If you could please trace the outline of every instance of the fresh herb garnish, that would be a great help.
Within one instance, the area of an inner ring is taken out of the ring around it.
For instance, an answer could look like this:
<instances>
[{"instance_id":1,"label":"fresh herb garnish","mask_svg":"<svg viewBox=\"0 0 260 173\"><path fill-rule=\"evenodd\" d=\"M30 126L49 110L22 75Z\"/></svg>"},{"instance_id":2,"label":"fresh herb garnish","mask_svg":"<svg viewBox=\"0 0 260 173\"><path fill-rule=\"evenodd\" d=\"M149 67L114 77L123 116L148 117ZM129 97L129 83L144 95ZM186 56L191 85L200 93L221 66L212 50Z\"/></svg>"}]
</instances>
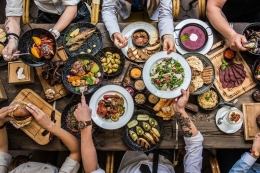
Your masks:
<instances>
[{"instance_id":1,"label":"fresh herb garnish","mask_svg":"<svg viewBox=\"0 0 260 173\"><path fill-rule=\"evenodd\" d=\"M211 93L204 98L208 101L210 101L208 100L212 98L212 93Z\"/></svg>"},{"instance_id":2,"label":"fresh herb garnish","mask_svg":"<svg viewBox=\"0 0 260 173\"><path fill-rule=\"evenodd\" d=\"M185 41L189 39L189 34L185 34L181 36L181 41Z\"/></svg>"},{"instance_id":3,"label":"fresh herb garnish","mask_svg":"<svg viewBox=\"0 0 260 173\"><path fill-rule=\"evenodd\" d=\"M226 62L224 58L221 59L222 65L221 66L221 70L224 71L228 65L228 63Z\"/></svg>"},{"instance_id":4,"label":"fresh herb garnish","mask_svg":"<svg viewBox=\"0 0 260 173\"><path fill-rule=\"evenodd\" d=\"M64 40L69 41L70 37L71 39L70 35L72 32L71 30L66 37L66 39Z\"/></svg>"}]
</instances>

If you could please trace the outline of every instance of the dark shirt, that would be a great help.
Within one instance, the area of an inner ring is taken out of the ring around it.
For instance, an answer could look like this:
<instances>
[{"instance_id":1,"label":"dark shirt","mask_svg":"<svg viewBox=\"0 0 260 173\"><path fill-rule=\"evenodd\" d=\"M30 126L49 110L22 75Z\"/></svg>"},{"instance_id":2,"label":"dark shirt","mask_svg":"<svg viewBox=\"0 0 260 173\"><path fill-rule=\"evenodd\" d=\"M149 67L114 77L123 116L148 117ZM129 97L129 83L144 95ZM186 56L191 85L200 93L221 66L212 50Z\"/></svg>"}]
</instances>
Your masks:
<instances>
[{"instance_id":1,"label":"dark shirt","mask_svg":"<svg viewBox=\"0 0 260 173\"><path fill-rule=\"evenodd\" d=\"M131 11L134 12L140 12L145 11L145 7L142 6L142 0L134 0L134 1L131 7Z\"/></svg>"},{"instance_id":2,"label":"dark shirt","mask_svg":"<svg viewBox=\"0 0 260 173\"><path fill-rule=\"evenodd\" d=\"M223 12L227 18L229 22L260 22L260 0L227 0L222 9Z\"/></svg>"}]
</instances>

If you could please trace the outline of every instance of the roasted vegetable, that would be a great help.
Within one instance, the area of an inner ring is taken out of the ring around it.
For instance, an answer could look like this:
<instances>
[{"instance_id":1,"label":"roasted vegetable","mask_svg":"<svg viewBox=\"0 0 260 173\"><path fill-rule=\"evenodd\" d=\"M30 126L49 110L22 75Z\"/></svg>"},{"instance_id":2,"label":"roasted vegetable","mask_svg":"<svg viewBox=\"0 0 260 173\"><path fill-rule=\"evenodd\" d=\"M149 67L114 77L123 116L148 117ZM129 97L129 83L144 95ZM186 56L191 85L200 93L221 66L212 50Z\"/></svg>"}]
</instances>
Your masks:
<instances>
[{"instance_id":1,"label":"roasted vegetable","mask_svg":"<svg viewBox=\"0 0 260 173\"><path fill-rule=\"evenodd\" d=\"M158 137L160 137L160 133L159 132L156 128L152 128L151 131L153 131L154 134Z\"/></svg>"},{"instance_id":2,"label":"roasted vegetable","mask_svg":"<svg viewBox=\"0 0 260 173\"><path fill-rule=\"evenodd\" d=\"M149 131L151 128L151 127L148 123L144 122L142 124L143 128L145 131Z\"/></svg>"},{"instance_id":3,"label":"roasted vegetable","mask_svg":"<svg viewBox=\"0 0 260 173\"><path fill-rule=\"evenodd\" d=\"M104 72L109 73L107 74L113 73L118 71L119 66L121 63L120 59L120 55L116 53L112 54L111 52L106 52L104 57L101 59L102 65Z\"/></svg>"},{"instance_id":4,"label":"roasted vegetable","mask_svg":"<svg viewBox=\"0 0 260 173\"><path fill-rule=\"evenodd\" d=\"M132 130L129 130L129 134L133 140L134 141L136 141L138 138L137 134Z\"/></svg>"},{"instance_id":5,"label":"roasted vegetable","mask_svg":"<svg viewBox=\"0 0 260 173\"><path fill-rule=\"evenodd\" d=\"M143 129L139 126L136 126L136 129L137 135L142 136L144 133Z\"/></svg>"},{"instance_id":6,"label":"roasted vegetable","mask_svg":"<svg viewBox=\"0 0 260 173\"><path fill-rule=\"evenodd\" d=\"M149 125L150 123L151 127L157 127L158 126L158 122L153 118L150 118L149 121Z\"/></svg>"},{"instance_id":7,"label":"roasted vegetable","mask_svg":"<svg viewBox=\"0 0 260 173\"><path fill-rule=\"evenodd\" d=\"M155 142L151 134L149 133L145 133L143 136L147 141L153 145L155 144Z\"/></svg>"},{"instance_id":8,"label":"roasted vegetable","mask_svg":"<svg viewBox=\"0 0 260 173\"><path fill-rule=\"evenodd\" d=\"M158 136L157 136L153 130L150 130L150 133L153 137L156 142L159 142L160 140Z\"/></svg>"},{"instance_id":9,"label":"roasted vegetable","mask_svg":"<svg viewBox=\"0 0 260 173\"><path fill-rule=\"evenodd\" d=\"M150 144L143 138L138 138L137 140L137 144L140 145L140 146L145 148L148 149L150 148Z\"/></svg>"}]
</instances>

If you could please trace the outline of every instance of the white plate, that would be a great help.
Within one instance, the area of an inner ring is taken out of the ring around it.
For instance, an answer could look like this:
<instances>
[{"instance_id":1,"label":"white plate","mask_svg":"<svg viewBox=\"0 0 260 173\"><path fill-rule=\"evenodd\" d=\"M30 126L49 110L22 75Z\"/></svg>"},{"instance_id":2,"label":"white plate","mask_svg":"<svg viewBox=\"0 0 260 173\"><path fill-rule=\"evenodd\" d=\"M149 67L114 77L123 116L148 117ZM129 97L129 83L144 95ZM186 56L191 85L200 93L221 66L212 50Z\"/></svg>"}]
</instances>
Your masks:
<instances>
[{"instance_id":1,"label":"white plate","mask_svg":"<svg viewBox=\"0 0 260 173\"><path fill-rule=\"evenodd\" d=\"M128 25L123 29L122 34L124 37L128 37L129 39L128 43L125 47L121 49L124 55L129 59L130 59L127 54L128 47L129 48L135 47L132 42L131 37L134 31L138 29L142 29L146 31L151 35L151 32L157 32L157 33L159 37L158 31L154 26L148 23L144 22L136 22L132 23ZM138 60L135 62L144 62L146 61Z\"/></svg>"},{"instance_id":2,"label":"white plate","mask_svg":"<svg viewBox=\"0 0 260 173\"><path fill-rule=\"evenodd\" d=\"M217 122L218 118L223 117L229 110L229 107L221 107L223 108L219 109L215 117L215 120L217 125L220 130L226 133L228 133L228 134L237 132L241 127L243 122L243 118L242 121L240 123L236 124L228 125L223 122L223 123L219 125ZM230 109L230 110L234 110L239 111L240 114L243 115L243 113L236 108L234 107Z\"/></svg>"},{"instance_id":3,"label":"white plate","mask_svg":"<svg viewBox=\"0 0 260 173\"><path fill-rule=\"evenodd\" d=\"M174 30L175 46L178 52L181 54L189 53L188 51L184 49L180 46L179 33L183 26L187 25L188 24L193 23L201 25L207 32L208 36L208 39L206 44L201 50L196 52L197 53L203 54L203 55L207 53L211 48L213 44L213 33L210 27L204 22L200 20L196 19L188 19L181 21L175 28Z\"/></svg>"},{"instance_id":4,"label":"white plate","mask_svg":"<svg viewBox=\"0 0 260 173\"><path fill-rule=\"evenodd\" d=\"M187 62L180 54L173 52L169 54L167 54L167 51L161 51L151 56L146 62L143 69L143 79L147 89L152 93L157 96L161 98L175 98L180 96L181 94L181 89L187 90L186 89L189 87L191 79L191 70L189 65ZM166 91L162 91L157 89L151 82L150 73L152 69L152 67L156 62L161 61L165 58L172 58L180 63L184 69L184 75L185 75L183 83L177 88L171 91L170 90Z\"/></svg>"},{"instance_id":5,"label":"white plate","mask_svg":"<svg viewBox=\"0 0 260 173\"><path fill-rule=\"evenodd\" d=\"M98 89L92 96L89 103L89 106L92 110L92 118L95 123L100 127L105 129L112 130L120 128L126 124L131 118L133 114L134 108L134 104L133 99L129 93L122 87L117 85L107 85ZM107 94L117 94L121 96L124 100L125 111L123 115L121 116L117 122L113 122L112 120L108 119L104 119L99 116L96 112L97 111L98 103L103 97L103 96Z\"/></svg>"}]
</instances>

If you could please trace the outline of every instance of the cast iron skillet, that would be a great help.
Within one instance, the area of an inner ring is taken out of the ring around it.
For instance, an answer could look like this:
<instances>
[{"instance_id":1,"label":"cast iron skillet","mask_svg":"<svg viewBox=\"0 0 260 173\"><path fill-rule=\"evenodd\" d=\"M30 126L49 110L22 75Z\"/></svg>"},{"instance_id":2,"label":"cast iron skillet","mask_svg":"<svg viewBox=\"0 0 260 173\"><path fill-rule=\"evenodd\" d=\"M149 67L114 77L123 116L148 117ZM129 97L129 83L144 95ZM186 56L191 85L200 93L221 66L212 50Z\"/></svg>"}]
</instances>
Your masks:
<instances>
[{"instance_id":1,"label":"cast iron skillet","mask_svg":"<svg viewBox=\"0 0 260 173\"><path fill-rule=\"evenodd\" d=\"M246 36L246 30L251 30L258 31L259 33L260 29L260 23L256 23L258 22L250 24L247 26L246 26L242 32L242 35L245 35L246 39L248 39ZM247 50L246 52L250 53L248 54L256 55L260 55L260 53L254 53ZM258 47L260 50L259 45L259 41L258 43Z\"/></svg>"},{"instance_id":2,"label":"cast iron skillet","mask_svg":"<svg viewBox=\"0 0 260 173\"><path fill-rule=\"evenodd\" d=\"M260 67L260 57L258 57L255 61L252 67L252 74L254 78L258 85L260 85L260 81L256 78L256 72L259 65Z\"/></svg>"},{"instance_id":3,"label":"cast iron skillet","mask_svg":"<svg viewBox=\"0 0 260 173\"><path fill-rule=\"evenodd\" d=\"M156 145L150 145L150 148L148 149L145 148L140 146L135 142L134 142L129 134L129 130L131 130L131 129L135 132L136 132L135 127L136 129L136 126L130 129L129 129L126 124L123 129L123 138L125 142L130 148L134 150L143 151L145 152L150 151L154 149L159 145L162 140L163 134L163 120L159 117L155 115L156 114L150 112L146 110L140 109L142 110L138 110L134 111L133 115L130 121L129 122L133 120L134 119L136 119L139 114L146 114L150 116L150 117L155 119L158 123L158 125L156 129L160 132L160 142L155 144ZM145 122L150 123L147 121L138 121L138 126L142 127L142 122ZM140 137L138 138L144 138L142 137L138 136Z\"/></svg>"},{"instance_id":4,"label":"cast iron skillet","mask_svg":"<svg viewBox=\"0 0 260 173\"><path fill-rule=\"evenodd\" d=\"M201 108L205 110L212 110L216 109L219 105L225 105L233 107L236 105L233 103L224 101L221 97L217 90L214 88L209 88L214 91L215 91L218 97L218 103L212 108L204 108L199 104L198 95L197 98L197 103L199 106Z\"/></svg>"}]
</instances>

